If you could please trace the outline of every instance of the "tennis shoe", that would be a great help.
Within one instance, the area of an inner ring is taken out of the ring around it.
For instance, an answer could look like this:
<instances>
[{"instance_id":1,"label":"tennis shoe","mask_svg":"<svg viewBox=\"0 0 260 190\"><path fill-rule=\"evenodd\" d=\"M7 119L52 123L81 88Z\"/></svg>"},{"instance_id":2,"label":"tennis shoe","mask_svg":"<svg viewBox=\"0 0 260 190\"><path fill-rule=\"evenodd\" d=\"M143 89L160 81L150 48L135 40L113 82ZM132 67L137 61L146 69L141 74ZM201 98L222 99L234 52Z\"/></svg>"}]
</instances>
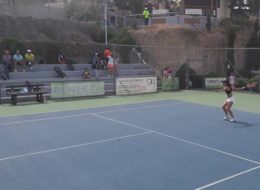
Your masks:
<instances>
[{"instance_id":1,"label":"tennis shoe","mask_svg":"<svg viewBox=\"0 0 260 190\"><path fill-rule=\"evenodd\" d=\"M226 116L222 119L227 120L229 120L229 118L230 117Z\"/></svg>"},{"instance_id":2,"label":"tennis shoe","mask_svg":"<svg viewBox=\"0 0 260 190\"><path fill-rule=\"evenodd\" d=\"M235 122L235 119L233 118L230 119L231 122Z\"/></svg>"}]
</instances>

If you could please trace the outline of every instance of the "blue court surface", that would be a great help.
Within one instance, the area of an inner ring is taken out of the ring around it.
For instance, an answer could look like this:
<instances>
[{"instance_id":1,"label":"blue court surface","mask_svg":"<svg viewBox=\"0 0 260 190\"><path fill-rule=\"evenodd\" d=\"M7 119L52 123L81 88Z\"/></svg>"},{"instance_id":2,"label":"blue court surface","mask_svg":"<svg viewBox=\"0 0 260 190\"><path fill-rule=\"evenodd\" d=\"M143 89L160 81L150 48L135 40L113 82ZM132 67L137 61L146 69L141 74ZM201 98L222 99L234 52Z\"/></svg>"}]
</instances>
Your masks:
<instances>
[{"instance_id":1,"label":"blue court surface","mask_svg":"<svg viewBox=\"0 0 260 190\"><path fill-rule=\"evenodd\" d=\"M0 190L7 190L200 190L204 189L211 190L255 190L260 189L260 115L246 112L234 111L237 121L235 123L223 120L223 114L220 108L169 100L138 104L100 108L19 116L1 117L0 130Z\"/></svg>"}]
</instances>

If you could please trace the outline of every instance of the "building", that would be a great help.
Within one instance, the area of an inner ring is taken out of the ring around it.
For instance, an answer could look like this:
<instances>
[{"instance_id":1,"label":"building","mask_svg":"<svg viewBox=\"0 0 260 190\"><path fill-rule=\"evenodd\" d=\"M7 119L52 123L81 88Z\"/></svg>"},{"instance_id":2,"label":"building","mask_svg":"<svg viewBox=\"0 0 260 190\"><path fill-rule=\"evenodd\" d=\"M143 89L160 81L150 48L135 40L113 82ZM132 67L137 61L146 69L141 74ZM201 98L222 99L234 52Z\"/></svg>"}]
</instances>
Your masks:
<instances>
[{"instance_id":1,"label":"building","mask_svg":"<svg viewBox=\"0 0 260 190\"><path fill-rule=\"evenodd\" d=\"M185 12L186 14L205 15L203 16L209 15L214 16L218 18L226 18L230 16L230 10L229 8L230 0L184 0Z\"/></svg>"}]
</instances>

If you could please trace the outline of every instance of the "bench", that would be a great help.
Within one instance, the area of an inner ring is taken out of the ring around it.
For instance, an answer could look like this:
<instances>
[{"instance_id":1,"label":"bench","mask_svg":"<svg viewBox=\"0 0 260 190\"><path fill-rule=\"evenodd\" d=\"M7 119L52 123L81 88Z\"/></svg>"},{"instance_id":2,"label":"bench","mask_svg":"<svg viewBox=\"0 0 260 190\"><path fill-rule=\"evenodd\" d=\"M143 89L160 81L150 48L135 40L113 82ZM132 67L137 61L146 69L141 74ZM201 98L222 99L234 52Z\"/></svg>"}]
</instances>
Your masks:
<instances>
[{"instance_id":1,"label":"bench","mask_svg":"<svg viewBox=\"0 0 260 190\"><path fill-rule=\"evenodd\" d=\"M17 96L22 96L26 97L32 96L36 96L36 101L40 103L43 103L44 101L44 94L47 94L47 91L43 89L44 84L35 83L37 84L35 84L25 83L23 84L15 84L8 86L6 86L6 94L10 96L11 96L11 104L16 105L17 103Z\"/></svg>"}]
</instances>

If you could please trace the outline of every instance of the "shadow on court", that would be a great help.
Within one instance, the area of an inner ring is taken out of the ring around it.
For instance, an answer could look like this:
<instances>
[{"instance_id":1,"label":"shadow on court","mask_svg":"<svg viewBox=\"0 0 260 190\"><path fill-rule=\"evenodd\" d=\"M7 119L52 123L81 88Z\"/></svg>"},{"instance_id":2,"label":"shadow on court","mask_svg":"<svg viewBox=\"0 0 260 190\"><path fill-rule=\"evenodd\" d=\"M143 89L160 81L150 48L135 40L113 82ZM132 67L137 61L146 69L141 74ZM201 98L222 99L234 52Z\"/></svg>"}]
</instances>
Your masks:
<instances>
[{"instance_id":1,"label":"shadow on court","mask_svg":"<svg viewBox=\"0 0 260 190\"><path fill-rule=\"evenodd\" d=\"M260 127L260 123L250 123L243 121L238 121L234 122L234 123L233 127L238 128L254 127Z\"/></svg>"}]
</instances>

